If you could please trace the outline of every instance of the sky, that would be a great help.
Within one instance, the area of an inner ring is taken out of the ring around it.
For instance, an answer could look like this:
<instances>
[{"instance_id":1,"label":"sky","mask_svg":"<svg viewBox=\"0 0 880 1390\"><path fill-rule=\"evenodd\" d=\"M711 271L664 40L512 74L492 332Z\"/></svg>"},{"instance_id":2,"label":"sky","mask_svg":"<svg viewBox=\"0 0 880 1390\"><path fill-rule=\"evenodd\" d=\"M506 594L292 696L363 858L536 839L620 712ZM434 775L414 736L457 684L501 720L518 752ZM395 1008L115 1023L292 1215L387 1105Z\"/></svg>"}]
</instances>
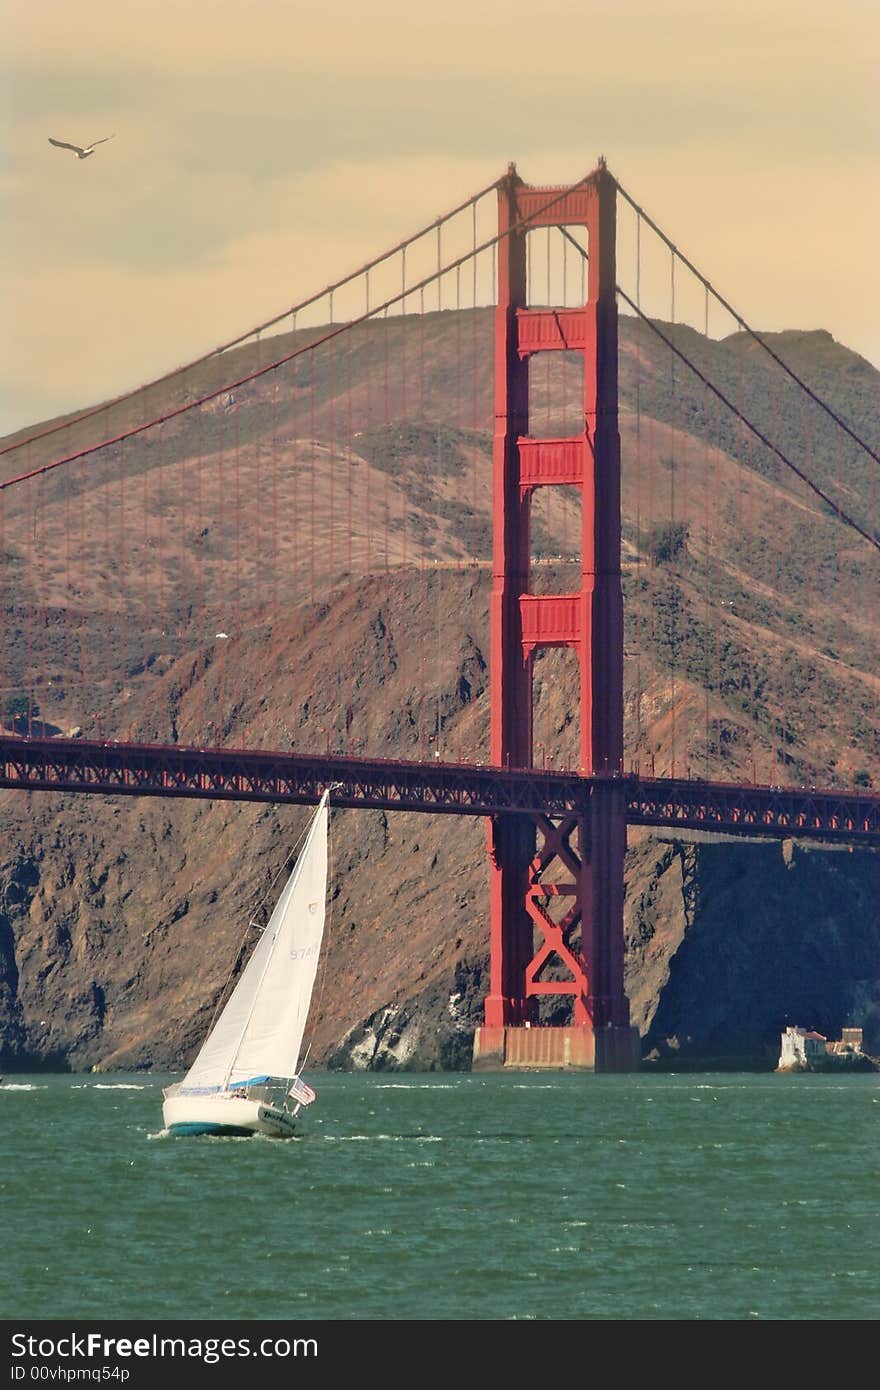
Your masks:
<instances>
[{"instance_id":1,"label":"sky","mask_svg":"<svg viewBox=\"0 0 880 1390\"><path fill-rule=\"evenodd\" d=\"M703 0L463 0L326 0L103 0L0 0L5 43L0 58L0 347L0 433L116 395L241 333L364 262L502 174L512 159L528 183L573 183L605 155L609 169L755 328L821 328L880 367L880 285L876 249L880 191L880 6L873 0L747 0L712 7ZM81 144L114 135L83 162L48 144L49 136Z\"/></svg>"}]
</instances>

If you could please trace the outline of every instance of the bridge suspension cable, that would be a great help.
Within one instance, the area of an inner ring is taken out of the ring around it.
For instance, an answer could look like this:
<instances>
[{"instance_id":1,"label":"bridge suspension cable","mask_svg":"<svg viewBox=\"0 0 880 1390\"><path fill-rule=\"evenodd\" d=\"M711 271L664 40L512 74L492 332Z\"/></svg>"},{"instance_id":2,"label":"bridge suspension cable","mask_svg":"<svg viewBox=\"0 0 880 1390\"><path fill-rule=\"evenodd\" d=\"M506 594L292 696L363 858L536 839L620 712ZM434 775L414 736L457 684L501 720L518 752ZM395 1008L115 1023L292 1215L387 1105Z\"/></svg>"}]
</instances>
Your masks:
<instances>
[{"instance_id":1,"label":"bridge suspension cable","mask_svg":"<svg viewBox=\"0 0 880 1390\"><path fill-rule=\"evenodd\" d=\"M880 542L847 513L761 430L732 402L658 326L618 284L616 288L617 293L636 314L678 359L682 361L705 386L751 431L753 435L787 467L818 497L831 508L840 520L854 530L876 550L880 551ZM588 260L588 252L565 228L560 228L561 234ZM820 405L825 405L800 380L795 373L786 368L793 380L806 391L808 395ZM824 407L833 418L838 419L830 407ZM712 286L695 272L710 291ZM665 236L664 241L674 250ZM777 361L776 354L768 349ZM688 261L684 262L692 269Z\"/></svg>"},{"instance_id":2,"label":"bridge suspension cable","mask_svg":"<svg viewBox=\"0 0 880 1390\"><path fill-rule=\"evenodd\" d=\"M67 417L44 429L12 441L0 448L0 457L33 444L63 430L92 418L147 390L167 382L255 338L338 291L405 250L477 203L498 186L499 180L494 181L400 242L349 273L306 298L186 363L180 364L159 376L76 415ZM117 442L107 439L104 443Z\"/></svg>"},{"instance_id":3,"label":"bridge suspension cable","mask_svg":"<svg viewBox=\"0 0 880 1390\"><path fill-rule=\"evenodd\" d=\"M691 272L724 309L728 312L741 329L757 343L818 407L822 410L862 449L876 462L880 465L880 454L867 444L843 418L805 382L722 295L624 188L617 180L617 191L643 221L648 225L670 250Z\"/></svg>"},{"instance_id":4,"label":"bridge suspension cable","mask_svg":"<svg viewBox=\"0 0 880 1390\"><path fill-rule=\"evenodd\" d=\"M367 307L363 313L332 328L310 342L240 377L139 425L19 475L0 482L0 492L18 484L89 456L112 445L117 445L197 409L227 393L234 391L296 360L370 320L387 314L389 310L498 244L503 239L523 230L593 178L595 171L591 170L579 180L554 195L527 217L520 219L500 235L496 233L456 258L439 265L422 279L386 298L383 302ZM410 244L412 239L368 264L352 276L306 301L310 305L361 274L367 275L373 267ZM489 190L484 190L455 210L460 212L473 204ZM455 214L448 214L430 225L427 231L433 231ZM218 350L197 361L204 361L223 350ZM15 447L22 447L33 440L22 440ZM298 310L287 310L280 318L286 317Z\"/></svg>"},{"instance_id":5,"label":"bridge suspension cable","mask_svg":"<svg viewBox=\"0 0 880 1390\"><path fill-rule=\"evenodd\" d=\"M831 498L743 413L690 359L647 315L642 312L626 292L617 285L617 293L637 315L661 340L732 413L751 431L753 435L805 484L811 491L831 508L839 519L855 531L874 548L880 552L880 541L864 529Z\"/></svg>"}]
</instances>

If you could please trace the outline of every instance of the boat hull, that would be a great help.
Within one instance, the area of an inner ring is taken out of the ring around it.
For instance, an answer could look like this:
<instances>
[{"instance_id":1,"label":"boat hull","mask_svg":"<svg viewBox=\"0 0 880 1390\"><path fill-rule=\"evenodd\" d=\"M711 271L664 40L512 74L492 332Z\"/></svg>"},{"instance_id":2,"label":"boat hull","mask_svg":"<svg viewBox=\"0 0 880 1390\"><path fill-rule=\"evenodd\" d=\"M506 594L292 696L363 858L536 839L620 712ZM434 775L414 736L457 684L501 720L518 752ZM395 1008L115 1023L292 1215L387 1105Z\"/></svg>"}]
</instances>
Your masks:
<instances>
[{"instance_id":1,"label":"boat hull","mask_svg":"<svg viewBox=\"0 0 880 1390\"><path fill-rule=\"evenodd\" d=\"M246 1137L257 1133L274 1138L289 1138L295 1134L295 1115L261 1100L225 1094L209 1096L168 1096L163 1103L163 1119L166 1130L176 1136L212 1135Z\"/></svg>"}]
</instances>

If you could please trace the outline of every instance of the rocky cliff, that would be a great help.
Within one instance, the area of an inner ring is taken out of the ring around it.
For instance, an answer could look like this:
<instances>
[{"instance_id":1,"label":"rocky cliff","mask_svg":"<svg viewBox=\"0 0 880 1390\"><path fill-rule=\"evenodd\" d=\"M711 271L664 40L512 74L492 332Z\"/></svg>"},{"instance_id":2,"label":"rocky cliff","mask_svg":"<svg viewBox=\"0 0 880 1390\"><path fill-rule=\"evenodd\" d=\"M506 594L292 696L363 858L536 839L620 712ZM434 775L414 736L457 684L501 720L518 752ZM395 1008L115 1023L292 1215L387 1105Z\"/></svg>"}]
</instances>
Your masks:
<instances>
[{"instance_id":1,"label":"rocky cliff","mask_svg":"<svg viewBox=\"0 0 880 1390\"><path fill-rule=\"evenodd\" d=\"M476 760L486 756L490 494L491 312L459 314L427 314L420 331L434 367L424 395L400 387L420 345L394 321L365 328L372 340L340 362L298 366L282 391L260 384L172 424L161 448L106 458L90 475L55 473L38 507L15 487L4 494L5 625L0 640L6 692L38 706L47 728L182 744L346 750L389 756ZM876 784L879 778L876 562L863 543L842 551L839 517L790 480L657 356L651 336L621 320L626 747L660 774L689 767L731 778ZM247 933L295 845L306 813L294 808L0 793L0 1066L173 1067L188 1060L250 944ZM833 1034L845 1023L864 1024L867 1046L878 1049L880 859L875 853L669 839L631 831L627 870L627 985L646 1054L663 1063L768 1062L788 1021ZM466 1066L486 989L488 918L485 825L459 818L340 811L333 816L333 899L325 970L315 997L313 1061L333 1066ZM779 335L775 346L865 433L875 430L877 372L823 334ZM551 767L577 763L577 674L570 654L550 651L535 659L535 753ZM569 586L580 518L570 495L545 508L539 491L533 513L534 589ZM27 467L117 433L180 402L189 388L173 383L32 446ZM844 458L814 421L810 462L819 480L867 525L872 486L863 457ZM762 391L750 341L709 342L680 327L688 349L750 411ZM533 425L553 435L555 402L570 395L576 365L560 353L537 388ZM803 444L803 414L779 393L770 420L788 450ZM191 396L219 383L231 360L204 366ZM231 365L242 378L255 364L242 347ZM25 467L8 453L5 476Z\"/></svg>"},{"instance_id":2,"label":"rocky cliff","mask_svg":"<svg viewBox=\"0 0 880 1390\"><path fill-rule=\"evenodd\" d=\"M177 1068L186 1062L203 1036L221 991L248 947L247 923L257 915L305 818L300 809L80 799L32 795L25 815L6 801L0 814L3 851L0 863L0 1039L3 1067ZM846 1023L863 1023L866 1049L880 1052L880 854L795 845L692 841L633 832L627 859L627 989L646 1055L663 1065L773 1065L782 1027L794 1021L835 1037ZM484 826L476 820L338 810L333 817L332 901L326 962L319 980L312 1025L315 1066L431 1069L467 1067L487 985L487 883Z\"/></svg>"}]
</instances>

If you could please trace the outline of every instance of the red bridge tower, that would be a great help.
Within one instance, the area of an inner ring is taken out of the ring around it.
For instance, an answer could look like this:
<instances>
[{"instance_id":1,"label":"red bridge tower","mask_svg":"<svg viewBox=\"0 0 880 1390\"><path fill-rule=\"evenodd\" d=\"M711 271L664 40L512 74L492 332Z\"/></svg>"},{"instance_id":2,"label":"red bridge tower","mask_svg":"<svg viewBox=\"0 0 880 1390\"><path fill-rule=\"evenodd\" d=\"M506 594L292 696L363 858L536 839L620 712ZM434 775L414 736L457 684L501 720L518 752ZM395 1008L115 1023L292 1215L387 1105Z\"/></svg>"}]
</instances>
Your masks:
<instances>
[{"instance_id":1,"label":"red bridge tower","mask_svg":"<svg viewBox=\"0 0 880 1390\"><path fill-rule=\"evenodd\" d=\"M595 779L581 815L555 822L543 816L496 815L490 825L491 893L491 976L484 1021L474 1043L474 1066L568 1066L605 1071L631 1069L638 1053L623 984L623 864L627 834L622 783L623 634L620 556L620 452L617 387L617 314L615 285L616 185L602 160L593 175L573 189L525 186L512 165L499 190L498 298L495 323L494 544L490 666L492 763L499 766L532 767L532 668L534 651L543 646L568 646L577 652L580 669L581 772ZM580 589L570 594L537 595L530 593L530 508L536 487L576 485L582 494L583 527ZM527 307L526 232L540 226L586 226L589 261L587 304L577 309L534 309ZM584 420L582 432L569 439L532 438L529 434L529 360L536 352L578 350L584 356ZM573 996L572 1024L565 1027L540 1027L537 1002L542 995ZM549 911L552 899L567 899L565 915ZM542 977L550 961L564 968L551 971L560 978Z\"/></svg>"}]
</instances>

